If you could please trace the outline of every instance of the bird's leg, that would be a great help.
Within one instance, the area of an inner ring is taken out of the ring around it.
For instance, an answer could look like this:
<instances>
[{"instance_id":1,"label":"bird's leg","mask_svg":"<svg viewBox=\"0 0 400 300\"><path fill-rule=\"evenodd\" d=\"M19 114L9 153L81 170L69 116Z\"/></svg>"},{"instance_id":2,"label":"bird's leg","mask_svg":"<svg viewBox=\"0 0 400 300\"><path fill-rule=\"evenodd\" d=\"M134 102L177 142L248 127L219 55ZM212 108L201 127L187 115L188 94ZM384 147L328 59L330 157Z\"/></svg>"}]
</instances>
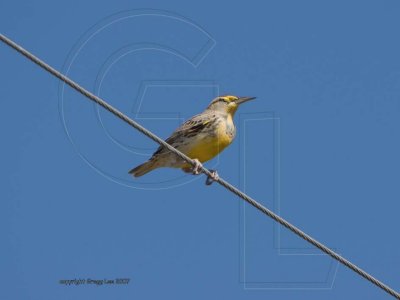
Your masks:
<instances>
[{"instance_id":1,"label":"bird's leg","mask_svg":"<svg viewBox=\"0 0 400 300\"><path fill-rule=\"evenodd\" d=\"M211 170L209 171L213 174L212 175L207 177L206 181L206 185L210 185L215 181L219 179L219 176L216 170Z\"/></svg>"},{"instance_id":2,"label":"bird's leg","mask_svg":"<svg viewBox=\"0 0 400 300\"><path fill-rule=\"evenodd\" d=\"M199 175L201 172L202 167L203 167L199 160L197 159L193 159L193 160L195 164L196 165L192 167L192 173L195 175Z\"/></svg>"},{"instance_id":3,"label":"bird's leg","mask_svg":"<svg viewBox=\"0 0 400 300\"><path fill-rule=\"evenodd\" d=\"M192 166L192 168L186 168L182 169L186 172L187 172L190 170L191 173L195 175L199 175L202 171L203 166L199 160L197 159L193 159L195 166ZM210 176L207 176L206 183L206 185L211 185L213 182L218 180L219 178L219 176L216 170L210 170L211 174Z\"/></svg>"}]
</instances>

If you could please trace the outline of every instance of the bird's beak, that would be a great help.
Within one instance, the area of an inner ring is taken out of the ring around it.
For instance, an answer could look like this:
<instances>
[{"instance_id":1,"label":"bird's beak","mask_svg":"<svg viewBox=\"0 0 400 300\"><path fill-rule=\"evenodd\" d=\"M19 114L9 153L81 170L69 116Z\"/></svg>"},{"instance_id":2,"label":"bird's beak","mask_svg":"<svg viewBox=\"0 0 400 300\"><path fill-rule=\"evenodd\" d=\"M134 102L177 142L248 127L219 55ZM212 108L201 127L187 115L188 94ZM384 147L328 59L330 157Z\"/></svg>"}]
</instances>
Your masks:
<instances>
[{"instance_id":1,"label":"bird's beak","mask_svg":"<svg viewBox=\"0 0 400 300\"><path fill-rule=\"evenodd\" d=\"M236 101L235 99L235 103L238 105L239 105L245 102L255 99L257 97L239 97Z\"/></svg>"}]
</instances>

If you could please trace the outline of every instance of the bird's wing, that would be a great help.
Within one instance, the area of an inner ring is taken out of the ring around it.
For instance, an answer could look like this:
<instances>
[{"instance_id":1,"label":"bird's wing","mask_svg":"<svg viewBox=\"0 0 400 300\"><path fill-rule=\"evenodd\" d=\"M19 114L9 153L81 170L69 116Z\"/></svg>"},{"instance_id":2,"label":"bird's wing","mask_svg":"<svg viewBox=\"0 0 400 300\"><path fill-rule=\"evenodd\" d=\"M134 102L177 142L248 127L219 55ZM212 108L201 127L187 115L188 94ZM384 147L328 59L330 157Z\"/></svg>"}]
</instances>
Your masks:
<instances>
[{"instance_id":1,"label":"bird's wing","mask_svg":"<svg viewBox=\"0 0 400 300\"><path fill-rule=\"evenodd\" d=\"M210 124L212 120L209 115L206 119L205 114L198 114L193 117L185 122L174 131L171 136L164 140L169 144L174 147L181 144L184 139L189 138L197 134ZM153 157L157 156L161 154L169 152L164 146L160 146L153 155Z\"/></svg>"}]
</instances>

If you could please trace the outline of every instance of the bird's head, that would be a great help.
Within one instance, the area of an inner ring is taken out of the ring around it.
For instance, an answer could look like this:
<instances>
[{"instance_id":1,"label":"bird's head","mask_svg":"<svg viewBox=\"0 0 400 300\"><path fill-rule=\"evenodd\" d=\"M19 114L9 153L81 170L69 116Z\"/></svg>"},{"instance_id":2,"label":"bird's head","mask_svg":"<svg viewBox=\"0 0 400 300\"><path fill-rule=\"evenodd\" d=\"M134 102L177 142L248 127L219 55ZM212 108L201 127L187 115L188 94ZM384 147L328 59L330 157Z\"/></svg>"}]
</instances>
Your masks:
<instances>
[{"instance_id":1,"label":"bird's head","mask_svg":"<svg viewBox=\"0 0 400 300\"><path fill-rule=\"evenodd\" d=\"M240 105L245 102L255 99L255 97L239 97L230 95L227 95L223 96L219 96L212 100L212 101L207 108L207 109L219 112L222 112L227 113L233 115L236 111L239 106Z\"/></svg>"}]
</instances>

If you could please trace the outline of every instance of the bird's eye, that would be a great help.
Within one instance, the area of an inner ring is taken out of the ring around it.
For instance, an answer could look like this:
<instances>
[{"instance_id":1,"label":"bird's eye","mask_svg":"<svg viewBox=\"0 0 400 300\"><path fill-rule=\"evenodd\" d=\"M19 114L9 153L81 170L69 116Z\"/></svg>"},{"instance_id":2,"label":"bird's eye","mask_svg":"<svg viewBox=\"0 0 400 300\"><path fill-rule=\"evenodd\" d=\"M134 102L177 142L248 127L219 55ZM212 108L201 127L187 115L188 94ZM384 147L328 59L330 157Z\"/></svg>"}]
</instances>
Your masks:
<instances>
[{"instance_id":1,"label":"bird's eye","mask_svg":"<svg viewBox=\"0 0 400 300\"><path fill-rule=\"evenodd\" d=\"M225 98L219 98L218 101L221 101L226 102Z\"/></svg>"}]
</instances>

